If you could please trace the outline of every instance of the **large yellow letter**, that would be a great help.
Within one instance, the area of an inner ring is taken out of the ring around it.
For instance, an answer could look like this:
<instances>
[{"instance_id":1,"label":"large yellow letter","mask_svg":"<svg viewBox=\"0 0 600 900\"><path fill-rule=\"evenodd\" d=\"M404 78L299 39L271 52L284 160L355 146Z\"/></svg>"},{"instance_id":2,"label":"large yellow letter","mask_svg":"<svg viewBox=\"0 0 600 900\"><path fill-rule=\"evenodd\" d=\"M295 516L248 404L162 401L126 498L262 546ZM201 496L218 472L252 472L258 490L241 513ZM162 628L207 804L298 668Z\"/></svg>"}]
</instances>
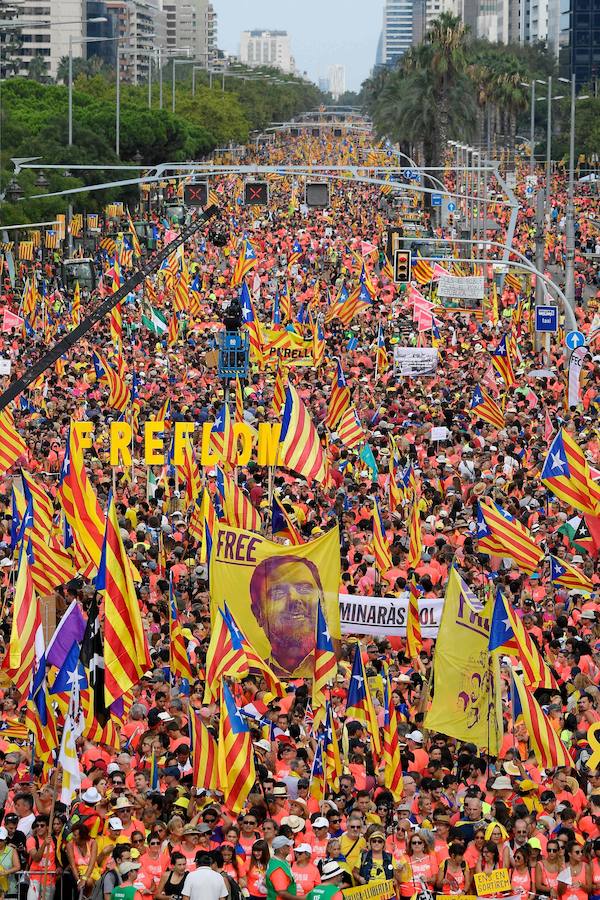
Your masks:
<instances>
[{"instance_id":1,"label":"large yellow letter","mask_svg":"<svg viewBox=\"0 0 600 900\"><path fill-rule=\"evenodd\" d=\"M72 422L72 427L76 433L79 440L79 443L81 450L90 449L92 446L92 441L91 436L94 429L93 422L83 421Z\"/></svg>"},{"instance_id":2,"label":"large yellow letter","mask_svg":"<svg viewBox=\"0 0 600 900\"><path fill-rule=\"evenodd\" d=\"M212 426L212 422L204 422L202 429L201 464L201 465L211 468L220 464L220 460L218 456L213 453L210 446L210 437Z\"/></svg>"},{"instance_id":3,"label":"large yellow letter","mask_svg":"<svg viewBox=\"0 0 600 900\"><path fill-rule=\"evenodd\" d=\"M123 465L127 466L131 465L131 451L132 429L131 424L125 421L121 422L112 421L110 428L110 466L118 466L121 461Z\"/></svg>"},{"instance_id":4,"label":"large yellow letter","mask_svg":"<svg viewBox=\"0 0 600 900\"><path fill-rule=\"evenodd\" d=\"M233 423L234 440L234 444L237 453L236 460L236 465L245 465L249 462L253 445L254 431L247 423ZM241 439L241 448L240 445L240 437Z\"/></svg>"},{"instance_id":5,"label":"large yellow letter","mask_svg":"<svg viewBox=\"0 0 600 900\"><path fill-rule=\"evenodd\" d=\"M257 461L259 465L275 466L276 464L281 427L279 423L259 423L258 432L259 430L258 442Z\"/></svg>"},{"instance_id":6,"label":"large yellow letter","mask_svg":"<svg viewBox=\"0 0 600 900\"><path fill-rule=\"evenodd\" d=\"M146 465L163 465L165 461L164 450L164 441L162 437L157 437L158 434L164 431L164 422L146 421L144 428L144 461Z\"/></svg>"},{"instance_id":7,"label":"large yellow letter","mask_svg":"<svg viewBox=\"0 0 600 900\"><path fill-rule=\"evenodd\" d=\"M189 436L194 432L194 423L188 422L176 422L174 428L173 457L173 465L182 465L184 460L183 453L185 447Z\"/></svg>"}]
</instances>

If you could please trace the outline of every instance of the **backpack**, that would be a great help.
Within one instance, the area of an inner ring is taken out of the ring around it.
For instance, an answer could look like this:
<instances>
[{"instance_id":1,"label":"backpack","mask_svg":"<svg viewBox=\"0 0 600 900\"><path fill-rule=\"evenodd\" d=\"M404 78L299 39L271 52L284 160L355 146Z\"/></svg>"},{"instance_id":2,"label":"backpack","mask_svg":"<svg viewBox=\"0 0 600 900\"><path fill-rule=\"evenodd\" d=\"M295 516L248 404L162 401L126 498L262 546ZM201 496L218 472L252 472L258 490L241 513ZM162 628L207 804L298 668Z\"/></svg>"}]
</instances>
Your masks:
<instances>
[{"instance_id":1,"label":"backpack","mask_svg":"<svg viewBox=\"0 0 600 900\"><path fill-rule=\"evenodd\" d=\"M56 846L56 856L58 864L63 868L68 867L69 863L65 845L73 840L73 829L80 824L86 824L91 828L92 824L98 819L98 814L94 812L90 813L83 813L75 808L72 813L70 818L65 824L58 838Z\"/></svg>"},{"instance_id":2,"label":"backpack","mask_svg":"<svg viewBox=\"0 0 600 900\"><path fill-rule=\"evenodd\" d=\"M227 873L221 872L222 876L226 882L230 895L230 900L244 900L244 897L240 888L236 881L226 874Z\"/></svg>"}]
</instances>

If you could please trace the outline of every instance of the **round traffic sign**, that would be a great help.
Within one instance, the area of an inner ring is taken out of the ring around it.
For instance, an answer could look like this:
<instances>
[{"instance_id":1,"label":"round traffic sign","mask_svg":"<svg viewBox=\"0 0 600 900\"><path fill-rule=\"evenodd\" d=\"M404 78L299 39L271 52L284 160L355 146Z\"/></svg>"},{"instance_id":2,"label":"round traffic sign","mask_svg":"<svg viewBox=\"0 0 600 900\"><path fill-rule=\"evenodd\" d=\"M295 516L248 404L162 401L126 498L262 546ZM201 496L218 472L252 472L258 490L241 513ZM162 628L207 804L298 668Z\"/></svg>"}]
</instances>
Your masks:
<instances>
[{"instance_id":1,"label":"round traffic sign","mask_svg":"<svg viewBox=\"0 0 600 900\"><path fill-rule=\"evenodd\" d=\"M526 189L526 194L529 195L533 194L533 188L532 186L528 186Z\"/></svg>"},{"instance_id":2,"label":"round traffic sign","mask_svg":"<svg viewBox=\"0 0 600 900\"><path fill-rule=\"evenodd\" d=\"M447 204L447 208L448 212L452 213L456 211L456 204L452 201Z\"/></svg>"},{"instance_id":3,"label":"round traffic sign","mask_svg":"<svg viewBox=\"0 0 600 900\"><path fill-rule=\"evenodd\" d=\"M574 350L584 345L585 343L585 335L578 331L572 331L566 334L565 341L566 345L569 349Z\"/></svg>"}]
</instances>

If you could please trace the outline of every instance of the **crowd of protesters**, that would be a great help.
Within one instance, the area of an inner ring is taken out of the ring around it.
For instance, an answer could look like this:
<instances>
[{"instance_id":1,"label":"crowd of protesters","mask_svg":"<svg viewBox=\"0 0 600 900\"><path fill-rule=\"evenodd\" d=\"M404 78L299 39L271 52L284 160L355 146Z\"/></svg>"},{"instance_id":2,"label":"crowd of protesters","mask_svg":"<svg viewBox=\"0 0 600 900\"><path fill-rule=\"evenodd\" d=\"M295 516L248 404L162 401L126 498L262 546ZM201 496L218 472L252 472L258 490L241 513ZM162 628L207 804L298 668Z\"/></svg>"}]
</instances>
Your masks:
<instances>
[{"instance_id":1,"label":"crowd of protesters","mask_svg":"<svg viewBox=\"0 0 600 900\"><path fill-rule=\"evenodd\" d=\"M119 467L114 479L108 464L108 427L117 414L106 406L106 389L93 377L92 350L112 354L109 328L102 321L67 356L64 371L51 370L13 415L29 449L21 463L54 498L70 419L94 421L94 447L85 460L101 505L114 486L122 538L143 579L137 587L154 666L136 687L118 748L80 738L81 796L70 810L59 802L30 745L9 731L22 714L23 699L5 682L0 707L0 891L7 897L118 900L323 897L340 898L342 888L391 880L397 896L408 898L427 889L442 894L475 894L475 875L507 869L511 895L587 900L600 894L600 769L589 767L588 727L599 720L600 639L598 545L572 545L574 511L554 498L540 482L547 419L572 433L594 467L598 465L599 368L592 352L583 366L580 405L565 405L566 355L559 341L537 350L529 309L532 284L501 290L499 317L440 312L439 366L435 377L397 379L390 364L396 343L430 344L431 333L418 335L406 295L383 274L384 227L415 211L393 207L389 192L357 182L335 181L330 208L318 212L295 200L293 184L274 176L269 208L243 208L237 177L218 181L222 225L234 239L224 247L202 233L185 247L188 266L202 283L201 309L194 318L183 315L175 347L141 326L139 291L124 303L123 358L127 373L138 378L142 422L154 416L169 396L171 421L211 422L223 401L223 388L208 360L228 300L237 239L247 233L259 260L248 277L260 319L270 324L276 294L287 280L295 311L308 304L323 323L327 298L356 283L356 255L362 255L377 289L374 306L345 329L336 318L326 324L327 355L322 368L291 368L289 373L329 449L334 487L324 491L279 468L274 481L299 532L308 540L340 521L341 594L399 596L410 580L406 510L390 511L386 488L392 437L404 462L412 462L419 480L423 554L415 573L425 597L442 597L452 563L475 591L484 591L491 577L503 589L555 674L560 690L537 695L573 758L570 769L540 770L521 722L514 722L508 697L503 697L505 737L497 759L480 748L422 728L430 691L434 640L426 640L418 661L408 659L404 638L344 638L331 698L342 747L344 774L323 801L310 792L310 773L315 747L310 714L311 681L292 681L284 697L268 695L258 675L243 679L240 696L276 726L271 737L253 725L257 781L242 814L234 816L221 795L193 787L188 718L190 705L217 734L218 707L203 704L203 674L211 628L207 564L200 561L177 484L167 471L149 479L137 434L134 467ZM494 498L528 527L540 547L574 563L593 581L593 593L553 587L545 564L532 576L477 551L474 507L484 497ZM359 640L382 726L381 671L387 663L400 724L403 794L398 802L384 786L381 761L374 758L366 725L345 719L351 653ZM72 293L63 289L53 260L35 264L36 277L46 281L44 327L0 335L0 349L18 375L71 326ZM519 307L517 385L505 400L506 428L497 429L469 414L470 400L477 382L499 397L489 355ZM340 359L379 473L367 466L323 426L336 359ZM356 162L362 141L298 138L256 152L258 162ZM169 678L169 574L175 583L177 605L196 681L188 685ZM585 196L578 208L577 284L598 281L586 252L597 250L597 198ZM4 646L8 639L15 564L10 548L10 471L0 495ZM274 373L254 366L244 389L244 417L252 425L271 420ZM556 174L546 245L546 264L561 264L566 180ZM268 523L267 470L252 462L237 471L239 484ZM372 497L378 497L392 556L392 570L379 574L371 547ZM95 589L83 576L58 591L58 616L74 598L86 609ZM533 257L532 213L524 205L519 216L515 245ZM173 294L161 273L152 277L153 305L170 312ZM594 300L575 309L581 331L589 334L596 313ZM376 337L381 323L390 363L376 371ZM19 292L5 279L3 304L18 313ZM292 268L286 264L296 240L304 253ZM159 788L150 787L152 759L159 760ZM434 426L448 428L445 442L429 441ZM152 215L159 235L173 226ZM83 291L82 316L96 302ZM167 572L160 570L160 543L165 548ZM98 267L111 268L99 250ZM508 223L497 209L501 230Z\"/></svg>"}]
</instances>

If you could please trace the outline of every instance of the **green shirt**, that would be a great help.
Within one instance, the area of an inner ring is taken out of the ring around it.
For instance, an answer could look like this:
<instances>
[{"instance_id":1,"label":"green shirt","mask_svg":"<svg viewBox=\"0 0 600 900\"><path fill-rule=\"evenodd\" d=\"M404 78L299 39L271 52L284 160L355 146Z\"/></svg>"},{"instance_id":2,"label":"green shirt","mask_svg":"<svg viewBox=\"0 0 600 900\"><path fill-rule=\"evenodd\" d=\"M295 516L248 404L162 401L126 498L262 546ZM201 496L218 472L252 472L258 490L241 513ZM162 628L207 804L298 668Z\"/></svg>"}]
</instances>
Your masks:
<instances>
[{"instance_id":1,"label":"green shirt","mask_svg":"<svg viewBox=\"0 0 600 900\"><path fill-rule=\"evenodd\" d=\"M307 900L333 900L343 896L341 889L337 884L322 884L317 886L316 886L311 890L307 896Z\"/></svg>"},{"instance_id":2,"label":"green shirt","mask_svg":"<svg viewBox=\"0 0 600 900\"><path fill-rule=\"evenodd\" d=\"M134 900L136 893L138 893L139 889L136 885L125 885L121 884L114 888L111 893L111 900Z\"/></svg>"},{"instance_id":3,"label":"green shirt","mask_svg":"<svg viewBox=\"0 0 600 900\"><path fill-rule=\"evenodd\" d=\"M274 857L268 863L265 877L267 890L267 900L277 900L277 893L271 881L272 874L278 869L282 869L289 878L289 885L285 888L292 896L297 894L297 888L291 868L290 864L285 860Z\"/></svg>"}]
</instances>

